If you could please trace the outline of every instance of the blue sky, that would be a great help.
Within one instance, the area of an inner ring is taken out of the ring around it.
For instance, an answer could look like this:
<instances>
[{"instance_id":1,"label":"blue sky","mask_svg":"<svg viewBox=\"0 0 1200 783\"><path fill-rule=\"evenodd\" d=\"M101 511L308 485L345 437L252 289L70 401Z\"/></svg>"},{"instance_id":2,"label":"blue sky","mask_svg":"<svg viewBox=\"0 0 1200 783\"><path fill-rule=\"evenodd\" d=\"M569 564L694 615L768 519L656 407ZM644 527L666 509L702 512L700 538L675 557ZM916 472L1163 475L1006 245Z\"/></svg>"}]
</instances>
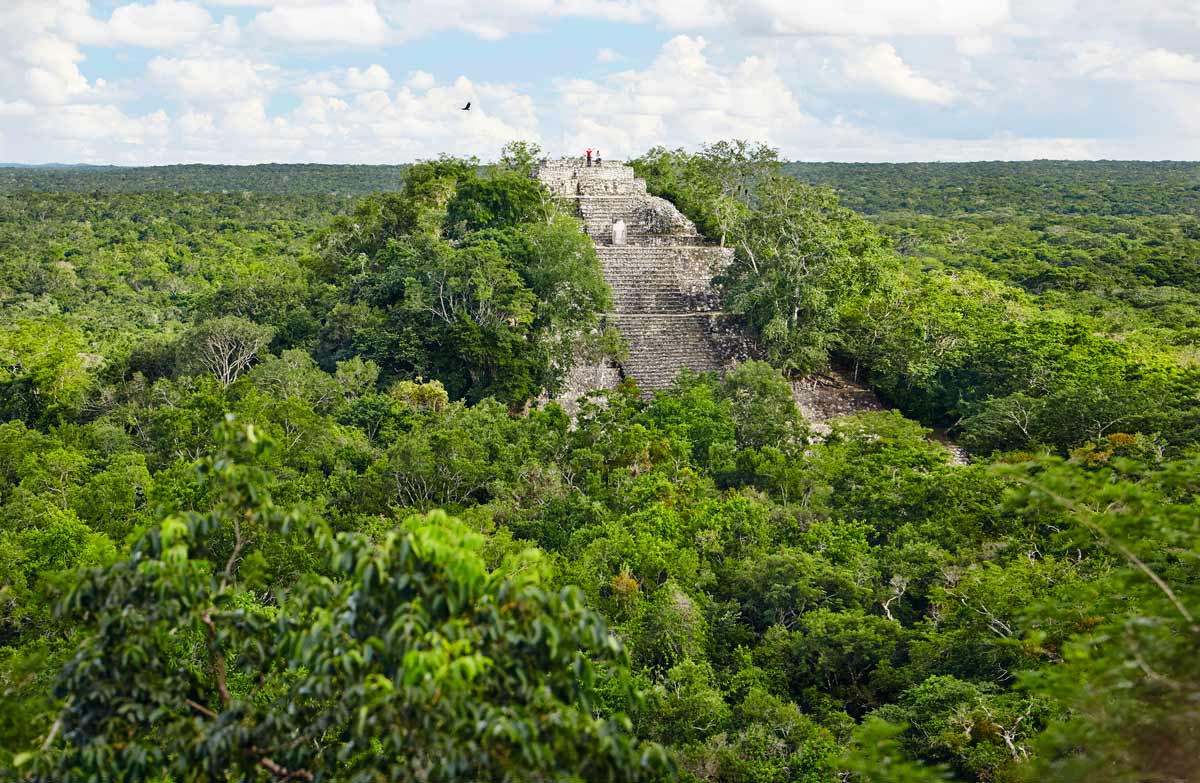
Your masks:
<instances>
[{"instance_id":1,"label":"blue sky","mask_svg":"<svg viewBox=\"0 0 1200 783\"><path fill-rule=\"evenodd\" d=\"M870 161L1065 158L1198 159L1200 149L1200 0L709 0L18 0L0 1L0 161L148 164L180 162L404 162L445 152L493 159L504 142L518 138L538 142L549 154L573 154L591 145L612 158L636 155L655 145L692 147L733 136L770 143L792 159Z\"/></svg>"}]
</instances>

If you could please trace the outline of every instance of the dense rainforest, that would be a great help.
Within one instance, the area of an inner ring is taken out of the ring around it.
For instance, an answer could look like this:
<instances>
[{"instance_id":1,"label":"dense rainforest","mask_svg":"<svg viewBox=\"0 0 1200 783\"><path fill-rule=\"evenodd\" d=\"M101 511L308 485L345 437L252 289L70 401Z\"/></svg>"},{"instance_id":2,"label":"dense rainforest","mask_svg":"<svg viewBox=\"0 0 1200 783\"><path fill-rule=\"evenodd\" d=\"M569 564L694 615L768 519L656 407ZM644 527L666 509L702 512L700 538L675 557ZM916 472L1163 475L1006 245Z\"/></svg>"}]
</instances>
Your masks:
<instances>
[{"instance_id":1,"label":"dense rainforest","mask_svg":"<svg viewBox=\"0 0 1200 783\"><path fill-rule=\"evenodd\" d=\"M1192 781L1200 736L1200 409L1197 167L1190 164L1061 163L874 166L782 163L770 148L729 141L694 151L654 149L632 162L641 177L737 255L720 281L729 311L741 314L763 353L722 377L686 374L649 398L631 380L582 400L573 419L553 401L573 360L621 356L621 339L602 324L610 294L581 225L528 174L537 150L513 143L495 164L445 158L403 167L0 169L0 779L39 781L431 780L728 781ZM818 434L797 411L790 380L834 366L855 374L894 409L842 417ZM963 465L929 434L936 428L971 451Z\"/></svg>"},{"instance_id":2,"label":"dense rainforest","mask_svg":"<svg viewBox=\"0 0 1200 783\"><path fill-rule=\"evenodd\" d=\"M203 164L185 164L143 167L91 166L0 167L0 191L33 191L131 193L162 191L211 193L234 192L300 196L316 194L358 196L397 190L406 165L270 164L243 166Z\"/></svg>"}]
</instances>

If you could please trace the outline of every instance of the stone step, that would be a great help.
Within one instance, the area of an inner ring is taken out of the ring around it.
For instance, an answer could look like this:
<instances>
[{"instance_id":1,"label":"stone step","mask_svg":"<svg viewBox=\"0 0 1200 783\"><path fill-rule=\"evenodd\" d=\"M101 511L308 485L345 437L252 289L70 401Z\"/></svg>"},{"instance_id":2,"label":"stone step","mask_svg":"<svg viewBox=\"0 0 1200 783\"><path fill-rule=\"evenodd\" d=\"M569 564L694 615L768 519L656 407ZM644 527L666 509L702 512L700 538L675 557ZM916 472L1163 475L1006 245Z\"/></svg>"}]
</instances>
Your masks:
<instances>
[{"instance_id":1,"label":"stone step","mask_svg":"<svg viewBox=\"0 0 1200 783\"><path fill-rule=\"evenodd\" d=\"M639 274L663 273L672 275L692 285L697 284L710 285L712 278L726 269L733 259L730 249L707 246L631 246L597 245L596 252L607 275L609 271L626 271Z\"/></svg>"},{"instance_id":2,"label":"stone step","mask_svg":"<svg viewBox=\"0 0 1200 783\"><path fill-rule=\"evenodd\" d=\"M698 246L687 244L678 245L662 244L650 246L628 245L598 246L596 251L601 257L628 262L635 261L640 258L674 258L685 257L693 259L704 259L706 263L728 264L732 260L734 253L732 248L708 245Z\"/></svg>"},{"instance_id":3,"label":"stone step","mask_svg":"<svg viewBox=\"0 0 1200 783\"><path fill-rule=\"evenodd\" d=\"M715 325L721 319L712 313L692 315L675 314L634 316L627 314L615 314L608 317L625 339L629 349L629 358L621 365L625 375L634 379L643 390L651 391L669 387L685 366L695 372L719 371L724 365L722 349Z\"/></svg>"},{"instance_id":4,"label":"stone step","mask_svg":"<svg viewBox=\"0 0 1200 783\"><path fill-rule=\"evenodd\" d=\"M579 195L581 191L618 192L644 192L644 181L641 186L634 184L638 181L632 168L618 162L605 162L587 167L585 159L577 159L550 160L544 161L534 168L533 176L539 180L557 195L569 197ZM629 183L629 186L600 184L605 183Z\"/></svg>"},{"instance_id":5,"label":"stone step","mask_svg":"<svg viewBox=\"0 0 1200 783\"><path fill-rule=\"evenodd\" d=\"M578 180L577 191L582 198L613 197L632 195L647 196L647 186L645 180L639 179L600 178L600 179L587 178Z\"/></svg>"},{"instance_id":6,"label":"stone step","mask_svg":"<svg viewBox=\"0 0 1200 783\"><path fill-rule=\"evenodd\" d=\"M701 235L677 235L663 236L626 231L626 242L621 246L654 247L711 247L707 239ZM602 244L611 246L611 229Z\"/></svg>"},{"instance_id":7,"label":"stone step","mask_svg":"<svg viewBox=\"0 0 1200 783\"><path fill-rule=\"evenodd\" d=\"M712 286L712 278L728 264L730 254L726 249L688 245L647 247L602 245L596 247L605 276L613 293L614 309L619 313L691 313L711 311L720 308L721 296Z\"/></svg>"},{"instance_id":8,"label":"stone step","mask_svg":"<svg viewBox=\"0 0 1200 783\"><path fill-rule=\"evenodd\" d=\"M719 294L708 292L687 293L667 288L646 288L616 285L612 286L614 312L622 314L662 314L685 313L708 313L717 310L721 305L721 298Z\"/></svg>"},{"instance_id":9,"label":"stone step","mask_svg":"<svg viewBox=\"0 0 1200 783\"><path fill-rule=\"evenodd\" d=\"M581 213L585 218L591 216L599 217L628 215L645 206L645 199L633 197L617 197L597 204L595 199L589 198L581 198L578 202Z\"/></svg>"},{"instance_id":10,"label":"stone step","mask_svg":"<svg viewBox=\"0 0 1200 783\"><path fill-rule=\"evenodd\" d=\"M540 179L566 175L581 178L617 178L632 179L636 176L633 168L619 161L606 160L601 163L593 162L591 166L587 166L585 158L565 159L543 161L535 166L533 174L535 178Z\"/></svg>"},{"instance_id":11,"label":"stone step","mask_svg":"<svg viewBox=\"0 0 1200 783\"><path fill-rule=\"evenodd\" d=\"M584 197L577 200L578 214L584 219L586 231L595 239L606 241L611 240L611 224L619 219L625 223L627 234L639 234L665 236L675 235L693 237L698 234L695 225L666 200L649 195L639 196Z\"/></svg>"}]
</instances>

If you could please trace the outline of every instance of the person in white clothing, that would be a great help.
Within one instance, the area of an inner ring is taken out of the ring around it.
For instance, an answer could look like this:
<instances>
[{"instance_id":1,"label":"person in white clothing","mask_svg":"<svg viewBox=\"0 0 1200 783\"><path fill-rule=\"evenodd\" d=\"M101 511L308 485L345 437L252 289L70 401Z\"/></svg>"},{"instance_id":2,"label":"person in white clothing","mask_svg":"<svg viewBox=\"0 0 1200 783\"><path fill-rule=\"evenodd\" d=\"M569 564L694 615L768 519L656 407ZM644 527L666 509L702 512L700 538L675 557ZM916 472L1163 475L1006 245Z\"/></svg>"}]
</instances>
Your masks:
<instances>
[{"instance_id":1,"label":"person in white clothing","mask_svg":"<svg viewBox=\"0 0 1200 783\"><path fill-rule=\"evenodd\" d=\"M626 225L623 220L617 219L612 225L612 245L624 245L626 241Z\"/></svg>"}]
</instances>

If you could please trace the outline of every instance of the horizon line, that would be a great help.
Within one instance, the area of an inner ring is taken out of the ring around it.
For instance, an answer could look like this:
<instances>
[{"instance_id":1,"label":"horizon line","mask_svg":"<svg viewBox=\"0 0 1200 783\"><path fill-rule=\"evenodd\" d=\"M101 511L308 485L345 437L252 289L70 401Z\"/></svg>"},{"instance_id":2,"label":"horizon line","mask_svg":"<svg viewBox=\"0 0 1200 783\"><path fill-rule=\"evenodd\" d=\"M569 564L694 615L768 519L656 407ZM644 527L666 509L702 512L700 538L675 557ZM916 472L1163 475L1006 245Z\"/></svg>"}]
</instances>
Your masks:
<instances>
[{"instance_id":1,"label":"horizon line","mask_svg":"<svg viewBox=\"0 0 1200 783\"><path fill-rule=\"evenodd\" d=\"M386 163L338 162L326 161L262 161L250 163L239 163L192 161L146 164L72 162L53 161L30 163L16 161L0 162L0 168L20 169L76 168L145 169L190 166L203 166L245 168L260 166L326 166L383 167L408 166L434 159L429 157L415 160ZM920 164L957 165L988 163L1136 163L1159 164L1200 164L1200 159L1166 158L981 158L977 159L910 159L885 161L877 160L781 159L781 164L838 165L916 165ZM561 156L553 159L566 159L579 156ZM485 166L497 161L480 161ZM613 160L612 162L628 163L628 160Z\"/></svg>"}]
</instances>

